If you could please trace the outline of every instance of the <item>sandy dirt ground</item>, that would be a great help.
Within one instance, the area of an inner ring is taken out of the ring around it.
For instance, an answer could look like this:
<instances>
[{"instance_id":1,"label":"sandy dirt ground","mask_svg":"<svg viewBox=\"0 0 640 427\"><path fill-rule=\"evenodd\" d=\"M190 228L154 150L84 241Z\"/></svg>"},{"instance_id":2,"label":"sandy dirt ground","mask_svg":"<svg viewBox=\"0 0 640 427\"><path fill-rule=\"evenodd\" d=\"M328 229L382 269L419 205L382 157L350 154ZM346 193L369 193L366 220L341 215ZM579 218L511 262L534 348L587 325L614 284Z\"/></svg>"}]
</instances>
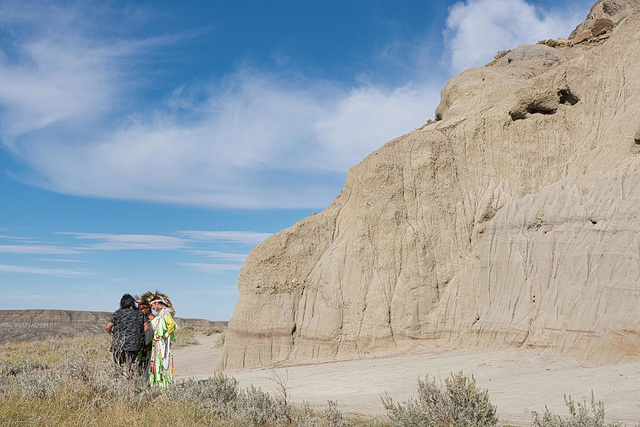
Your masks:
<instances>
[{"instance_id":1,"label":"sandy dirt ground","mask_svg":"<svg viewBox=\"0 0 640 427\"><path fill-rule=\"evenodd\" d=\"M568 415L563 398L565 393L580 401L589 400L592 389L596 399L604 402L608 420L618 420L634 426L640 419L640 363L631 363L608 365L589 363L538 350L523 349L511 350L426 350L422 349L400 354L377 354L373 356L360 356L356 358L297 364L293 366L229 371L224 373L236 378L244 388L252 384L266 391L278 393L277 376L286 384L288 394L294 402L307 402L322 407L330 400L338 402L338 407L341 411L383 416L385 412L379 397L386 392L396 401L405 401L416 394L417 378L428 375L442 381L452 373L462 371L466 374L474 374L479 388L488 389L491 402L497 406L500 420L516 426L531 426L532 411L543 412L546 404L554 413ZM215 347L217 336L199 337L200 345L174 349L176 379L186 378L205 379L213 375L215 362L222 349Z\"/></svg>"}]
</instances>

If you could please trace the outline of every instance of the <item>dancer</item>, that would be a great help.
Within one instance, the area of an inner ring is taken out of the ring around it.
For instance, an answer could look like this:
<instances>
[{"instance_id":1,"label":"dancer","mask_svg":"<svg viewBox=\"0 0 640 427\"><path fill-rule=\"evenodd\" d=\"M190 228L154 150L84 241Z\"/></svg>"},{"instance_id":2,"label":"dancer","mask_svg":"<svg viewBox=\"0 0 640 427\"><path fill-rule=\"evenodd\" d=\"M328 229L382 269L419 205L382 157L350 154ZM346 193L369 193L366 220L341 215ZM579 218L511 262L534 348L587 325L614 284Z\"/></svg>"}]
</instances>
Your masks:
<instances>
[{"instance_id":1,"label":"dancer","mask_svg":"<svg viewBox=\"0 0 640 427\"><path fill-rule=\"evenodd\" d=\"M157 313L155 318L151 322L154 334L150 364L149 365L149 385L165 389L173 379L173 356L170 343L175 341L175 331L179 328L173 318L175 311L172 304L167 295L156 291L156 293L150 296L151 308Z\"/></svg>"}]
</instances>

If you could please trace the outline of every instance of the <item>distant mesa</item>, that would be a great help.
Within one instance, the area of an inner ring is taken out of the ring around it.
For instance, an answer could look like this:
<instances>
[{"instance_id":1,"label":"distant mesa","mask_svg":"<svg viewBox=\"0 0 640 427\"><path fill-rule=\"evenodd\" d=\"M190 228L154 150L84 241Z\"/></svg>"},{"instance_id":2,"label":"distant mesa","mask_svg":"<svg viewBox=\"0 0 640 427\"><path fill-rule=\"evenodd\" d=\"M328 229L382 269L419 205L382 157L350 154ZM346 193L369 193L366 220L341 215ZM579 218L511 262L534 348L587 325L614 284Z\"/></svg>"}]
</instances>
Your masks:
<instances>
[{"instance_id":1,"label":"distant mesa","mask_svg":"<svg viewBox=\"0 0 640 427\"><path fill-rule=\"evenodd\" d=\"M66 310L48 310L0 310L0 345L15 343L38 341L53 339L62 339L80 337L90 337L105 334L105 326L113 312L78 311ZM180 326L207 327L217 327L222 330L226 329L228 321L211 321L203 319L191 319L175 318Z\"/></svg>"},{"instance_id":2,"label":"distant mesa","mask_svg":"<svg viewBox=\"0 0 640 427\"><path fill-rule=\"evenodd\" d=\"M490 66L470 69L451 79L442 90L435 121L390 142L350 169L342 193L325 209L266 239L251 252L239 275L239 299L231 319L218 369L238 368L298 360L409 349L416 346L450 348L538 348L587 359L605 361L640 360L640 60L640 0L600 0L569 38L502 52Z\"/></svg>"}]
</instances>

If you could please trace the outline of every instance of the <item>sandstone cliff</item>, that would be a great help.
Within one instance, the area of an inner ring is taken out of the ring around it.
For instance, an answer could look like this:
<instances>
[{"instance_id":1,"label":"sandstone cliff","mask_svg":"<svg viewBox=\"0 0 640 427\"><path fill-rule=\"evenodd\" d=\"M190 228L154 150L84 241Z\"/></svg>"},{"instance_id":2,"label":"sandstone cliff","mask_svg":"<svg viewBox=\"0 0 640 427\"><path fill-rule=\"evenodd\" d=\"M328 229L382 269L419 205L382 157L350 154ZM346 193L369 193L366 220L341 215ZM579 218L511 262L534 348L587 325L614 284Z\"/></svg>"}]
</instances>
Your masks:
<instances>
[{"instance_id":1,"label":"sandstone cliff","mask_svg":"<svg viewBox=\"0 0 640 427\"><path fill-rule=\"evenodd\" d=\"M240 368L295 358L324 357L347 353L402 349L412 345L485 347L532 346L599 360L637 359L640 352L640 13L637 1L606 0L597 2L596 7L626 6L613 30L555 48L543 45L520 46L492 66L470 69L451 79L443 89L436 122L390 142L350 169L343 191L329 207L268 238L250 254L239 276L240 297L231 319L219 368Z\"/></svg>"},{"instance_id":2,"label":"sandstone cliff","mask_svg":"<svg viewBox=\"0 0 640 427\"><path fill-rule=\"evenodd\" d=\"M48 310L0 310L0 345L12 343L39 341L51 339L60 339L78 337L87 337L100 335L106 333L104 328L113 313L109 312L78 311L66 310ZM227 322L216 322L203 319L183 319L176 316L176 320L181 327L217 327L221 330L226 329Z\"/></svg>"}]
</instances>

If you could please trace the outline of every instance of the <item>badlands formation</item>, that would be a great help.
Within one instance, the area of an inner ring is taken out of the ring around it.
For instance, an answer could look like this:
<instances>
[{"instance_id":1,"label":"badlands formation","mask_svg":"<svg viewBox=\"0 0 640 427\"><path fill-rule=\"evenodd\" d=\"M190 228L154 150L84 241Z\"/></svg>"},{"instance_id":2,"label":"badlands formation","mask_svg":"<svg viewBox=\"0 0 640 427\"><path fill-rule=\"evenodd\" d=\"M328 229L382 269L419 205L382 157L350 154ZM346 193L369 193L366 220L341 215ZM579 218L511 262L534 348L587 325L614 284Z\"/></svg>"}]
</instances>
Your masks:
<instances>
[{"instance_id":1,"label":"badlands formation","mask_svg":"<svg viewBox=\"0 0 640 427\"><path fill-rule=\"evenodd\" d=\"M470 69L451 79L443 89L434 122L388 143L350 170L343 190L329 207L272 236L253 250L239 276L240 297L229 325L218 369L234 369L293 360L406 349L417 345L434 348L540 348L595 361L619 362L639 359L640 342L640 0L601 0L595 4L586 20L566 41L520 46L488 66Z\"/></svg>"}]
</instances>

